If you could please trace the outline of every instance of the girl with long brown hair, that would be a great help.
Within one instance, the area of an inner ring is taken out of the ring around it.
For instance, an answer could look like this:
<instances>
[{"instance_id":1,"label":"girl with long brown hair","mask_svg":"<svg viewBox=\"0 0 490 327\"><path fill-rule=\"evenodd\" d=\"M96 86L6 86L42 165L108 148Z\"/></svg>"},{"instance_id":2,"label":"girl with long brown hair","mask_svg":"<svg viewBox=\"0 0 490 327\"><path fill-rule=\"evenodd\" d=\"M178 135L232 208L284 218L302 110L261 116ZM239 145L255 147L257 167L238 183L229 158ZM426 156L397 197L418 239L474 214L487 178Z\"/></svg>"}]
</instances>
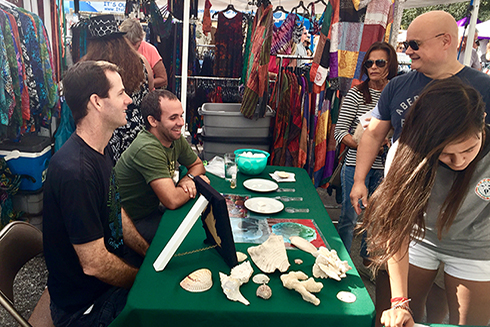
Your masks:
<instances>
[{"instance_id":1,"label":"girl with long brown hair","mask_svg":"<svg viewBox=\"0 0 490 327\"><path fill-rule=\"evenodd\" d=\"M489 130L485 123L485 105L477 90L461 82L456 76L433 82L421 95L408 112L393 161L386 177L371 198L365 212L363 226L368 232L368 251L375 266L379 267L386 264L390 278L392 308L383 312L381 323L388 327L395 326L413 326L413 321L420 321L424 313L426 299L440 263L444 263L446 294L448 302L451 324L487 325L490 318L490 208L490 141L487 137Z\"/></svg>"}]
</instances>

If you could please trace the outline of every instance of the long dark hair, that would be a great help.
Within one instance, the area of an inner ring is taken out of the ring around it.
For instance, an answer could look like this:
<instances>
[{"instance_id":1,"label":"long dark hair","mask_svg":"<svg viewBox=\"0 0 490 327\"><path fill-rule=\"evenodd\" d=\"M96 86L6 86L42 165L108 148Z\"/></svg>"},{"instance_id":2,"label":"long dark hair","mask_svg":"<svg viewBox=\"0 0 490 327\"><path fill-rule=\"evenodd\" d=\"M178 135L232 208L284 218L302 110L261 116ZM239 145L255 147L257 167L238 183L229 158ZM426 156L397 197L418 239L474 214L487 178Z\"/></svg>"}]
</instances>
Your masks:
<instances>
[{"instance_id":1,"label":"long dark hair","mask_svg":"<svg viewBox=\"0 0 490 327\"><path fill-rule=\"evenodd\" d=\"M81 60L104 60L115 64L119 67L122 80L127 94L130 95L138 89L145 78L143 67L143 63L138 54L129 44L125 37L121 36L106 38L98 38L90 40L87 47L87 53Z\"/></svg>"},{"instance_id":2,"label":"long dark hair","mask_svg":"<svg viewBox=\"0 0 490 327\"><path fill-rule=\"evenodd\" d=\"M370 53L376 50L382 50L386 52L388 59L387 63L388 67L388 74L387 79L389 80L396 76L398 71L398 64L396 52L394 48L388 43L384 42L374 42L370 47L366 53L363 60L361 67L361 71L360 80L364 75L368 78L360 84L356 86L359 91L362 92L365 104L370 104L372 101L368 83L370 81L368 73L367 68L365 68L365 62L369 59Z\"/></svg>"},{"instance_id":3,"label":"long dark hair","mask_svg":"<svg viewBox=\"0 0 490 327\"><path fill-rule=\"evenodd\" d=\"M479 93L473 87L463 84L456 76L431 83L409 110L399 141L399 145L392 164L386 177L371 197L363 219L363 229L368 231L368 250L375 266L382 265L400 249L407 238L411 240L423 238L425 231L424 211L426 211L439 164L439 157L446 145L483 133L482 149L485 143L485 105ZM459 171L441 208L437 220L438 238L449 229L466 196L471 178L482 153L480 148L478 156L464 170Z\"/></svg>"}]
</instances>

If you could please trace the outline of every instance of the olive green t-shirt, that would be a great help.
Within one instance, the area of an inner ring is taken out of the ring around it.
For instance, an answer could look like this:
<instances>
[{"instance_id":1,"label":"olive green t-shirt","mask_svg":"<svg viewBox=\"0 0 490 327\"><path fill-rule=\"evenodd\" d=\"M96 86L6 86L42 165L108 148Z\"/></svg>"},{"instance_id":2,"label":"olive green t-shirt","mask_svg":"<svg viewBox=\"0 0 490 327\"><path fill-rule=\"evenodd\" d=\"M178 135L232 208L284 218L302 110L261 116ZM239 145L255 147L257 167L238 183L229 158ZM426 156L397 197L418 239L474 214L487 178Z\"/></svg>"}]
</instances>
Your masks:
<instances>
[{"instance_id":1,"label":"olive green t-shirt","mask_svg":"<svg viewBox=\"0 0 490 327\"><path fill-rule=\"evenodd\" d=\"M115 169L118 182L122 205L130 217L134 220L142 219L155 211L158 207L160 201L149 184L152 180L163 178L172 178L174 173L177 162L187 167L196 161L197 156L192 150L190 146L183 136L179 139L173 142L170 148L165 147L155 136L148 131L142 130L129 147L124 151L116 165Z\"/></svg>"}]
</instances>

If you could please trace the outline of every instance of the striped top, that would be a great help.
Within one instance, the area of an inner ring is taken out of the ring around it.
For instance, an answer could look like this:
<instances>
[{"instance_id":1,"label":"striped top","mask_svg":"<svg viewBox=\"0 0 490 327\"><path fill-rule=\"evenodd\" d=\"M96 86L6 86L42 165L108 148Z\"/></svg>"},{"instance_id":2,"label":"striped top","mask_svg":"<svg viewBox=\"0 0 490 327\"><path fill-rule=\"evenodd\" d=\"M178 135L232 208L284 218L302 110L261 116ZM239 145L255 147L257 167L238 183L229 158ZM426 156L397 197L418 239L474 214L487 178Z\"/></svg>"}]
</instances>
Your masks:
<instances>
[{"instance_id":1,"label":"striped top","mask_svg":"<svg viewBox=\"0 0 490 327\"><path fill-rule=\"evenodd\" d=\"M352 87L343 100L339 114L337 123L335 128L334 137L337 143L340 144L343 138L349 133L353 135L357 126L360 122L359 117L374 108L380 97L381 91L369 89L371 95L372 101L370 104L365 104L362 93L356 87ZM356 166L356 160L357 150L350 148L347 153L345 164L349 166ZM384 169L384 167L380 156L377 156L372 167L374 169Z\"/></svg>"}]
</instances>

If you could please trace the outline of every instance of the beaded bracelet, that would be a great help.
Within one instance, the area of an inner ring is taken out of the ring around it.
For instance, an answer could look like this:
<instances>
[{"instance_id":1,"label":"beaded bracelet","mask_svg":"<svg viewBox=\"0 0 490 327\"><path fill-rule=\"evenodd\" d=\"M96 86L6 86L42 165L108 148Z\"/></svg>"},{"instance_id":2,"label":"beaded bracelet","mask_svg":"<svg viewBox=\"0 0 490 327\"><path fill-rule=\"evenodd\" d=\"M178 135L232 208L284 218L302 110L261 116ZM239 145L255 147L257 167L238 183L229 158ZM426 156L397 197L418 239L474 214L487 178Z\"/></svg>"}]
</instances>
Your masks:
<instances>
[{"instance_id":1,"label":"beaded bracelet","mask_svg":"<svg viewBox=\"0 0 490 327\"><path fill-rule=\"evenodd\" d=\"M391 310L399 309L403 309L407 311L413 316L413 313L408 304L411 300L412 299L404 299L406 300L399 301L396 303L392 304Z\"/></svg>"}]
</instances>

